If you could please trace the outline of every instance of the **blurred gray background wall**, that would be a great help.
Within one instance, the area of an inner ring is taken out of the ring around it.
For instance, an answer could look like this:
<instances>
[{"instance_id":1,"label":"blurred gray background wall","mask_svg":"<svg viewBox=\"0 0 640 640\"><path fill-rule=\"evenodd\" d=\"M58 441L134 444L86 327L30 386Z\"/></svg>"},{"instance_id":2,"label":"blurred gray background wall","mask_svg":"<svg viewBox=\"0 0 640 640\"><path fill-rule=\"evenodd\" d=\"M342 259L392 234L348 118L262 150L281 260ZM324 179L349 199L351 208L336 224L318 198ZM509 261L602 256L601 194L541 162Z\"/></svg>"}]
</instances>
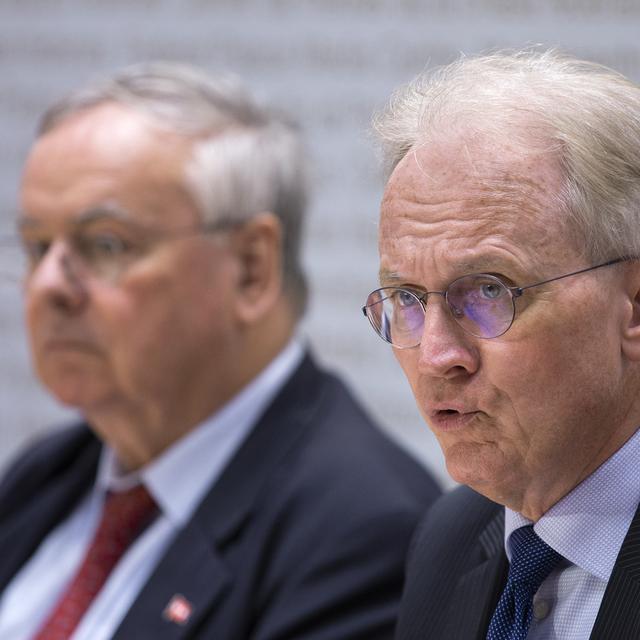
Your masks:
<instances>
[{"instance_id":1,"label":"blurred gray background wall","mask_svg":"<svg viewBox=\"0 0 640 640\"><path fill-rule=\"evenodd\" d=\"M314 296L303 328L321 359L341 372L386 428L447 482L443 462L436 443L420 419L407 386L389 348L373 335L359 309L377 281L376 219L382 184L368 129L372 109L383 107L392 90L427 66L451 61L461 53L470 54L494 48L520 47L537 43L556 46L580 56L607 64L640 81L640 0L48 0L0 0L0 227L11 230L16 208L16 190L21 168L39 114L49 102L92 77L132 62L148 59L174 59L239 73L258 97L282 107L296 117L304 128L313 165L314 195L307 228L305 259ZM30 373L18 292L2 285L0 295L0 468L27 438L68 418L70 414L50 400Z\"/></svg>"}]
</instances>

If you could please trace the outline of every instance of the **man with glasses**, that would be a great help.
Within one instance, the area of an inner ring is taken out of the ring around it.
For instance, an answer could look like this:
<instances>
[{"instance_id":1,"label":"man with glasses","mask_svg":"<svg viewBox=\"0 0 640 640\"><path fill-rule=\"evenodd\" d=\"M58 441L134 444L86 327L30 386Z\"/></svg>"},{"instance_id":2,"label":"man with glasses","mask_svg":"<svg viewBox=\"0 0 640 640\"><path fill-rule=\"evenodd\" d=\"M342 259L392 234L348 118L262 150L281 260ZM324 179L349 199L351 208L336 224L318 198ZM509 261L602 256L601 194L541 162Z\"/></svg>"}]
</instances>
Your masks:
<instances>
[{"instance_id":1,"label":"man with glasses","mask_svg":"<svg viewBox=\"0 0 640 640\"><path fill-rule=\"evenodd\" d=\"M25 309L34 364L41 381L59 401L79 409L84 422L57 432L29 449L9 470L0 487L0 638L73 640L200 638L227 640L390 638L395 621L408 539L423 508L438 494L426 471L382 436L339 380L317 368L295 329L307 299L299 257L299 243L306 196L303 153L297 130L282 117L256 105L234 80L167 63L135 66L105 82L77 92L47 112L24 169L18 230L25 257Z\"/></svg>"},{"instance_id":2,"label":"man with glasses","mask_svg":"<svg viewBox=\"0 0 640 640\"><path fill-rule=\"evenodd\" d=\"M451 477L464 485L437 501L420 527L413 543L397 635L400 640L628 639L640 637L637 566L640 562L640 473L640 207L640 88L612 70L553 52L526 51L465 58L419 77L399 92L375 122L387 156L389 176L382 202L379 239L381 286L370 294L363 309L375 331L392 346L424 418L440 442Z\"/></svg>"}]
</instances>

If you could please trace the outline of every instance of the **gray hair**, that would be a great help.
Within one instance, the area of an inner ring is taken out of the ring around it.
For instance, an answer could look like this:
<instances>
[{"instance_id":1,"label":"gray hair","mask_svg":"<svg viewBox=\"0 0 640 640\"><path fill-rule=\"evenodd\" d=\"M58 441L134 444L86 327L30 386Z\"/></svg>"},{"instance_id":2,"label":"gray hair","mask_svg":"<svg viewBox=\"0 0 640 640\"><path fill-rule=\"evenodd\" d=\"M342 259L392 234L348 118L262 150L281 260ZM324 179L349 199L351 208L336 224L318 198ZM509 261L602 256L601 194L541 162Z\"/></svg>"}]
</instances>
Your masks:
<instances>
[{"instance_id":1,"label":"gray hair","mask_svg":"<svg viewBox=\"0 0 640 640\"><path fill-rule=\"evenodd\" d=\"M284 232L283 273L285 287L297 315L303 314L307 298L307 284L300 261L300 248L308 185L304 150L298 128L283 115L259 106L235 77L228 75L211 76L193 67L172 63L155 62L134 65L92 86L78 90L50 108L43 116L37 133L42 135L73 114L109 102L115 102L145 113L160 127L194 139L192 156L185 167L185 184L198 206L204 223L230 225L242 223L263 212L272 212L280 219Z\"/></svg>"},{"instance_id":2,"label":"gray hair","mask_svg":"<svg viewBox=\"0 0 640 640\"><path fill-rule=\"evenodd\" d=\"M640 87L607 67L570 57L553 50L545 51L526 50L517 52L501 52L475 57L463 57L451 64L422 74L395 93L387 109L374 117L374 127L381 141L386 167L389 174L409 151L437 136L449 135L459 126L471 125L499 139L505 137L528 146L530 151L552 153L559 158L564 175L564 186L558 195L559 213L578 236L577 242L589 259L602 260L619 256L640 256Z\"/></svg>"}]
</instances>

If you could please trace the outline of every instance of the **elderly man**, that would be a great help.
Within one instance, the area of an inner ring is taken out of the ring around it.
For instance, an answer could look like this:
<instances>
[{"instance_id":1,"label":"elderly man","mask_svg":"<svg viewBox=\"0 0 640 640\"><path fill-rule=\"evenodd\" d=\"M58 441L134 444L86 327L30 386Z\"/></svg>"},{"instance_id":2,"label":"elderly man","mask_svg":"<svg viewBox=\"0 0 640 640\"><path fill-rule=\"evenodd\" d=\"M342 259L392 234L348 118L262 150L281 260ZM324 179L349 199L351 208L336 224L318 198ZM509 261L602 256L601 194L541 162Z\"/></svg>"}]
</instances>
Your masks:
<instances>
[{"instance_id":1,"label":"elderly man","mask_svg":"<svg viewBox=\"0 0 640 640\"><path fill-rule=\"evenodd\" d=\"M636 259L640 254L640 88L609 69L551 52L523 52L464 59L417 79L398 94L377 122L391 170L382 204L380 228L380 288L369 296L365 310L374 328L391 346L409 381L422 414L439 441L451 476L464 485L438 501L421 526L412 549L397 638L403 639L627 639L640 637L638 593L640 473L640 265Z\"/></svg>"},{"instance_id":2,"label":"elderly man","mask_svg":"<svg viewBox=\"0 0 640 640\"><path fill-rule=\"evenodd\" d=\"M27 321L35 367L43 383L61 402L79 409L86 422L55 433L32 448L10 469L0 489L0 637L75 640L201 638L238 640L390 638L403 581L404 551L420 513L438 489L422 469L381 435L339 380L317 368L294 331L306 301L298 253L305 194L302 150L295 129L280 117L258 107L235 82L179 66L151 64L131 68L107 82L76 93L47 113L27 161L22 182L19 231L29 261L25 287Z\"/></svg>"}]
</instances>

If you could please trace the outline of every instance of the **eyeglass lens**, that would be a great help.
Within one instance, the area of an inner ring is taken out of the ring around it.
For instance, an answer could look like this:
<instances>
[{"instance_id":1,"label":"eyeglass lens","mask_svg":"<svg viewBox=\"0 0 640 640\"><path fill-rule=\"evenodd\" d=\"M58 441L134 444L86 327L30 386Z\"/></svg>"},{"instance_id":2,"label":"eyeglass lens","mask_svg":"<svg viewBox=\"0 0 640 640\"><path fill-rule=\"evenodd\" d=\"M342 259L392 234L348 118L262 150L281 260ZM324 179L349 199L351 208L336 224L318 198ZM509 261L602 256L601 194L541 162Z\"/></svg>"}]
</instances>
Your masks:
<instances>
[{"instance_id":1,"label":"eyeglass lens","mask_svg":"<svg viewBox=\"0 0 640 640\"><path fill-rule=\"evenodd\" d=\"M449 308L456 322L467 332L477 337L490 338L499 336L509 328L513 320L514 310L513 297L506 285L493 276L480 274L465 276L452 282L444 294ZM384 340L400 348L409 348L420 344L424 328L425 310L419 296L410 291L393 287L386 287L372 292L367 300L366 313L373 327ZM431 292L442 296L444 292Z\"/></svg>"},{"instance_id":2,"label":"eyeglass lens","mask_svg":"<svg viewBox=\"0 0 640 640\"><path fill-rule=\"evenodd\" d=\"M58 259L62 259L62 255L77 269L86 270L100 279L111 282L115 281L126 268L132 262L142 253L142 246L141 242L124 238L112 232L93 231L73 234L64 239L65 246L58 251ZM20 245L24 255L22 262L24 269L23 276L27 276L34 271L52 250L53 244L49 239L31 238L21 238Z\"/></svg>"}]
</instances>

